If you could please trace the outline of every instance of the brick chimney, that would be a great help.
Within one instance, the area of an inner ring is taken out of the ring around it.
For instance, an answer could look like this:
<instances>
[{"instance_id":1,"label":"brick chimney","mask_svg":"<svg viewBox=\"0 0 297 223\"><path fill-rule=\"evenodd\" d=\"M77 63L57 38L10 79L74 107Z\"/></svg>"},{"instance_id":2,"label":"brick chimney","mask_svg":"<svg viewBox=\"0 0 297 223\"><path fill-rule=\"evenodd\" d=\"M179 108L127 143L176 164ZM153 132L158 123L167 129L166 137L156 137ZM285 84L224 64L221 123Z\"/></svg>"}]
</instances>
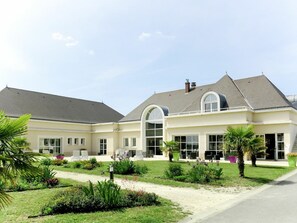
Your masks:
<instances>
[{"instance_id":1,"label":"brick chimney","mask_svg":"<svg viewBox=\"0 0 297 223\"><path fill-rule=\"evenodd\" d=\"M185 86L185 93L189 93L190 91L190 84L189 79L186 79Z\"/></svg>"}]
</instances>

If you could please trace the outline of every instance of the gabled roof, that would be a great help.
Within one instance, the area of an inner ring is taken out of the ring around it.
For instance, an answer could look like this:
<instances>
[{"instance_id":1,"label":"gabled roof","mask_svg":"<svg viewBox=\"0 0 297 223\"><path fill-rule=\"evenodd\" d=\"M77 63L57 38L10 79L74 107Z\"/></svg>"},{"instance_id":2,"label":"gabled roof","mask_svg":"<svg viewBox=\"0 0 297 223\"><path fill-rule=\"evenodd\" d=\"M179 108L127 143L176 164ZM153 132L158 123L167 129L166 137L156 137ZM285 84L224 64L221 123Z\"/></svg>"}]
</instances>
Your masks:
<instances>
[{"instance_id":1,"label":"gabled roof","mask_svg":"<svg viewBox=\"0 0 297 223\"><path fill-rule=\"evenodd\" d=\"M205 93L212 91L224 96L226 100L227 107L231 108L244 106L254 110L287 107L292 107L292 105L277 87L272 84L267 77L263 75L244 79L234 80L229 76L225 75L220 80L213 84L198 86L186 94L184 89L160 93L153 95L119 121L122 122L136 120L140 120L142 112L147 106L153 104L168 107L170 113L175 113L199 111L201 110L201 99Z\"/></svg>"},{"instance_id":2,"label":"gabled roof","mask_svg":"<svg viewBox=\"0 0 297 223\"><path fill-rule=\"evenodd\" d=\"M80 123L88 123L117 122L124 116L103 103L72 98L48 94L7 87L0 92L0 110L3 110L9 117L17 117L23 114L27 113L32 115L32 119L56 121Z\"/></svg>"}]
</instances>

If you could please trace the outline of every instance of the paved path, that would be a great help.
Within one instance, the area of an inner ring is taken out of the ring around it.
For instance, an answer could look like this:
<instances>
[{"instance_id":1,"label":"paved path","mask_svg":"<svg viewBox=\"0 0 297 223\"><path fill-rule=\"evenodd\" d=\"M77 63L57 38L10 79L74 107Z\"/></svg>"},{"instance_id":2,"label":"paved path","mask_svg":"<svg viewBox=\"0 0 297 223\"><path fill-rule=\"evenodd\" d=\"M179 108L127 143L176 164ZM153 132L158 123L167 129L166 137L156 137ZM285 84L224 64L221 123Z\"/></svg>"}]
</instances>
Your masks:
<instances>
[{"instance_id":1,"label":"paved path","mask_svg":"<svg viewBox=\"0 0 297 223\"><path fill-rule=\"evenodd\" d=\"M288 223L297 222L297 213L296 209L297 201L297 170L296 170L280 178L275 182L270 185L266 185L244 196L238 201L234 200L220 208L222 210L212 214L212 216L205 216L197 215L192 216L183 222L187 222L220 223L248 223L252 222L259 223L268 223L281 222L283 223L290 222Z\"/></svg>"},{"instance_id":2,"label":"paved path","mask_svg":"<svg viewBox=\"0 0 297 223\"><path fill-rule=\"evenodd\" d=\"M247 193L247 191L242 189L234 188L208 189L203 189L183 188L173 187L147 183L133 181L120 179L116 179L115 182L123 188L131 189L136 190L143 190L149 192L153 192L160 196L170 200L178 204L182 207L184 211L192 213L199 214L203 216L211 210L216 210L225 203L243 194ZM84 182L90 181L95 182L104 180L109 178L93 175L74 173L70 172L56 171L59 178L66 178Z\"/></svg>"}]
</instances>

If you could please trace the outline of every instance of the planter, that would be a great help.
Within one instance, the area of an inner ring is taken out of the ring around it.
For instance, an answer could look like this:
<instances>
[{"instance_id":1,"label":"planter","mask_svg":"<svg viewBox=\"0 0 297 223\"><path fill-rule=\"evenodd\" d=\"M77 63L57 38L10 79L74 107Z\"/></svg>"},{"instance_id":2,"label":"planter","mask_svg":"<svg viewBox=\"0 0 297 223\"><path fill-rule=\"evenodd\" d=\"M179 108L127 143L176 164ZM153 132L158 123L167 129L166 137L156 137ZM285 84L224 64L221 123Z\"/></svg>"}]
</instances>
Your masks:
<instances>
[{"instance_id":1,"label":"planter","mask_svg":"<svg viewBox=\"0 0 297 223\"><path fill-rule=\"evenodd\" d=\"M288 156L288 161L289 167L296 167L296 163L297 157L295 156Z\"/></svg>"},{"instance_id":2,"label":"planter","mask_svg":"<svg viewBox=\"0 0 297 223\"><path fill-rule=\"evenodd\" d=\"M174 161L179 161L180 157L180 153L178 152L173 152L173 157Z\"/></svg>"},{"instance_id":3,"label":"planter","mask_svg":"<svg viewBox=\"0 0 297 223\"><path fill-rule=\"evenodd\" d=\"M235 156L229 156L228 159L230 162L231 163L236 163L237 157Z\"/></svg>"}]
</instances>

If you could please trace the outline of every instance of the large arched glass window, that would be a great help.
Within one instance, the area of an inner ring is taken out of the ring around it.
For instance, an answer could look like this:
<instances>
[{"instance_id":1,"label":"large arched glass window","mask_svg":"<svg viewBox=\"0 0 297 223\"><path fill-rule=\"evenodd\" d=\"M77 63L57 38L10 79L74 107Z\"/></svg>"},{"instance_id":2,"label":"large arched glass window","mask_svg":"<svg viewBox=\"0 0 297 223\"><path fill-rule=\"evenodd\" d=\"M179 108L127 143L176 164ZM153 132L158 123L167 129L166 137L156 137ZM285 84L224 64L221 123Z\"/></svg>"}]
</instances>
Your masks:
<instances>
[{"instance_id":1,"label":"large arched glass window","mask_svg":"<svg viewBox=\"0 0 297 223\"><path fill-rule=\"evenodd\" d=\"M163 112L158 107L154 107L148 111L145 117L145 134L146 148L147 154L148 156L157 155L162 155L162 153L160 147L162 146L163 136Z\"/></svg>"},{"instance_id":2,"label":"large arched glass window","mask_svg":"<svg viewBox=\"0 0 297 223\"><path fill-rule=\"evenodd\" d=\"M204 113L205 112L212 112L219 111L219 101L218 96L212 93L209 94L205 96L207 97L204 97L202 103Z\"/></svg>"}]
</instances>

